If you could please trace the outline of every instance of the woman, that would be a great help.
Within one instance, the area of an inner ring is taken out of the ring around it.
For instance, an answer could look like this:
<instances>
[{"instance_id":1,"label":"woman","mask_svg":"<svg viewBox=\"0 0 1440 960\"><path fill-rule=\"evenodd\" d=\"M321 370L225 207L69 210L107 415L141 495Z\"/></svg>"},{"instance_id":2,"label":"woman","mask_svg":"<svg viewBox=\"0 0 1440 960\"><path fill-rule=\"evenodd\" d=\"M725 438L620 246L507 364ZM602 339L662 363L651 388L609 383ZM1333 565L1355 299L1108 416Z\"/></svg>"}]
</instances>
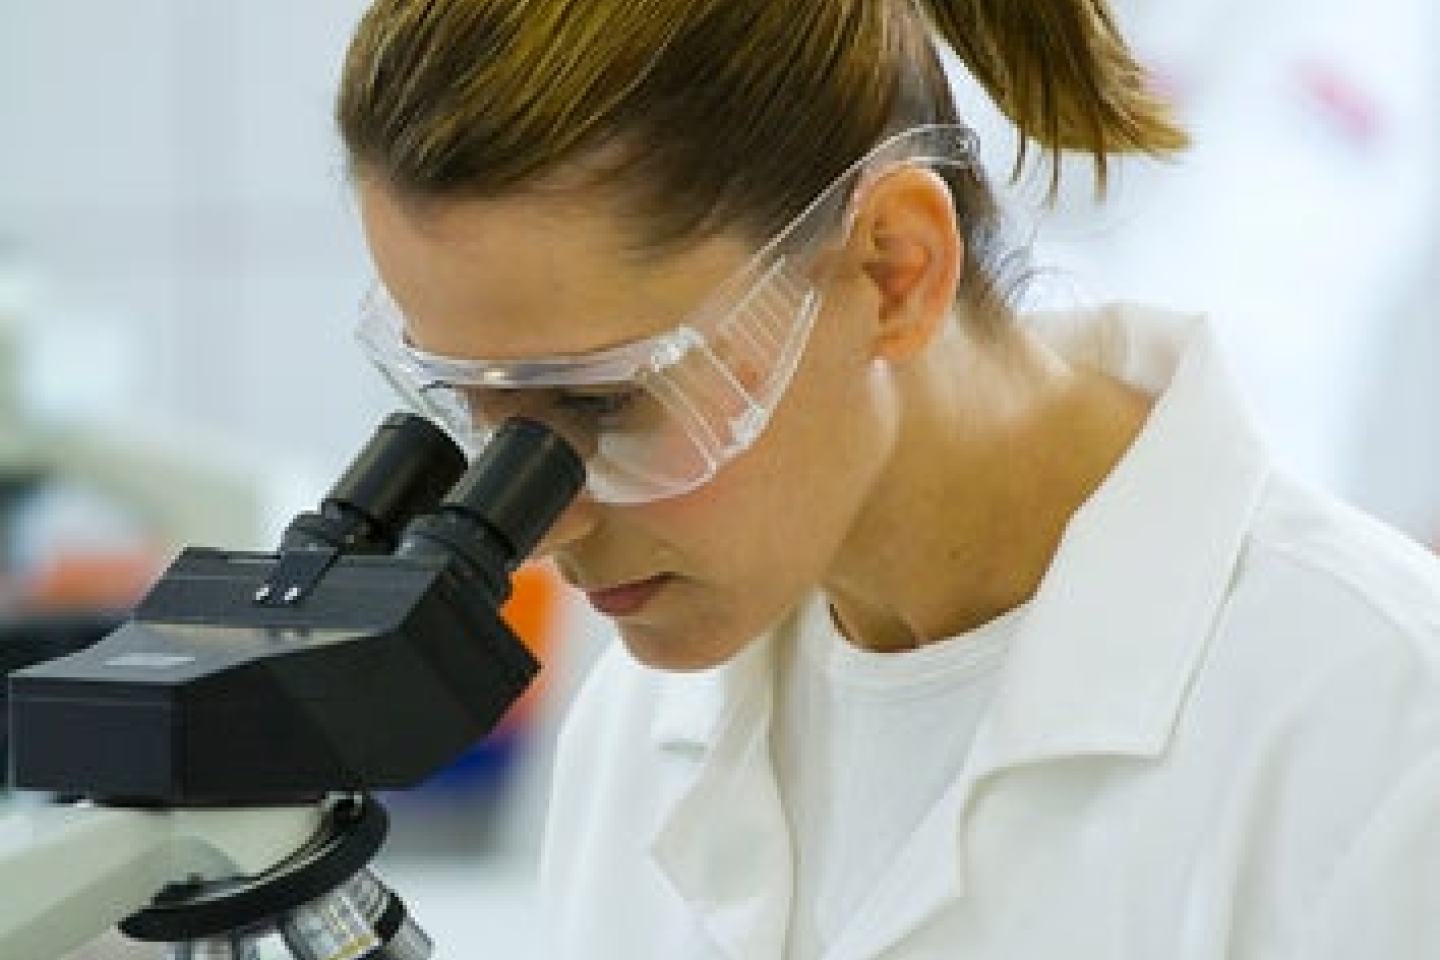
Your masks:
<instances>
[{"instance_id":1,"label":"woman","mask_svg":"<svg viewBox=\"0 0 1440 960\"><path fill-rule=\"evenodd\" d=\"M1186 139L1150 94L1101 0L635 0L378 0L358 29L347 60L337 109L380 282L367 302L361 336L383 370L412 402L474 441L512 413L545 418L585 453L591 481L543 547L620 633L577 699L561 741L543 868L544 924L557 956L634 958L1421 957L1440 951L1440 923L1425 891L1440 889L1440 844L1431 799L1440 788L1439 573L1418 549L1272 471L1251 432L1203 319L1120 305L1068 316L1018 318L1010 304L1023 276L935 53L948 41L1025 134L1048 148L1088 151L1103 185L1106 159L1123 151L1177 152Z\"/></svg>"}]
</instances>

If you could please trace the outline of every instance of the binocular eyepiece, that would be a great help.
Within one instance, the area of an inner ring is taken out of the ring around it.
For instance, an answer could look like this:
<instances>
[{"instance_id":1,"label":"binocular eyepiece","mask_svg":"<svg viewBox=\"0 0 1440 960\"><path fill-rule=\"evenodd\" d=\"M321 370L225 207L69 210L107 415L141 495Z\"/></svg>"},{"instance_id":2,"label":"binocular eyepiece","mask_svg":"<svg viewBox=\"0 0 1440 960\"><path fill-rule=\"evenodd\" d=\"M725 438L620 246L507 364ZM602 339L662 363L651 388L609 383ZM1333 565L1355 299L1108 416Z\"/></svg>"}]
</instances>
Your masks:
<instances>
[{"instance_id":1,"label":"binocular eyepiece","mask_svg":"<svg viewBox=\"0 0 1440 960\"><path fill-rule=\"evenodd\" d=\"M398 412L388 417L324 500L318 513L301 514L286 530L281 551L328 550L349 553L412 556L447 554L459 560L499 604L508 593L509 575L529 555L585 482L584 466L572 447L540 422L517 417L502 424L467 470L465 456L454 442L427 419Z\"/></svg>"}]
</instances>

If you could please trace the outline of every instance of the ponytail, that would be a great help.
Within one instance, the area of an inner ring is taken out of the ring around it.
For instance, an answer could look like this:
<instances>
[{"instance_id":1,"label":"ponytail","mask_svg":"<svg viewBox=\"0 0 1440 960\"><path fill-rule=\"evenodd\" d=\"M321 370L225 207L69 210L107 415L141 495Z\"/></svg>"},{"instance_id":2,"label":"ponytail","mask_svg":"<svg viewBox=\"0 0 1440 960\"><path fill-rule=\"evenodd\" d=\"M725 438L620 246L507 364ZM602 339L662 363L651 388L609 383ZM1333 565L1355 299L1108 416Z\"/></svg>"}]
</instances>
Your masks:
<instances>
[{"instance_id":1,"label":"ponytail","mask_svg":"<svg viewBox=\"0 0 1440 960\"><path fill-rule=\"evenodd\" d=\"M978 81L1017 127L1021 137L1016 172L1024 162L1030 138L1050 149L1055 160L1062 149L1091 153L1095 161L1098 190L1103 194L1107 180L1107 161L1109 154L1142 152L1158 156L1178 152L1189 145L1189 137L1172 117L1168 105L1147 88L1145 74L1117 30L1106 0L913 0L929 16L936 31L952 45ZM1053 165L1051 190L1058 185L1059 163Z\"/></svg>"}]
</instances>

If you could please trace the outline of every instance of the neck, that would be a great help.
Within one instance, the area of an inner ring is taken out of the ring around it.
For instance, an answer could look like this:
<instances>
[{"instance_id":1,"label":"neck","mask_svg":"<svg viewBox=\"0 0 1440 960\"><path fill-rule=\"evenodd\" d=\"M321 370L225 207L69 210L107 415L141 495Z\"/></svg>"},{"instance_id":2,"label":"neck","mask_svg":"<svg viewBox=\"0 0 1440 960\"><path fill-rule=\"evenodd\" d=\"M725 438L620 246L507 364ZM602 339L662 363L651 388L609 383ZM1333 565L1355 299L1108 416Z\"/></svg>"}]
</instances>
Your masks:
<instances>
[{"instance_id":1,"label":"neck","mask_svg":"<svg viewBox=\"0 0 1440 960\"><path fill-rule=\"evenodd\" d=\"M1142 428L1152 402L1148 396L1100 372L1072 367L1034 338L1016 329L999 341L981 344L957 332L895 375L902 410L892 455L822 585L839 628L856 645L881 651L908 649L966 632L1029 600L1044 577L1069 519L1106 477Z\"/></svg>"}]
</instances>

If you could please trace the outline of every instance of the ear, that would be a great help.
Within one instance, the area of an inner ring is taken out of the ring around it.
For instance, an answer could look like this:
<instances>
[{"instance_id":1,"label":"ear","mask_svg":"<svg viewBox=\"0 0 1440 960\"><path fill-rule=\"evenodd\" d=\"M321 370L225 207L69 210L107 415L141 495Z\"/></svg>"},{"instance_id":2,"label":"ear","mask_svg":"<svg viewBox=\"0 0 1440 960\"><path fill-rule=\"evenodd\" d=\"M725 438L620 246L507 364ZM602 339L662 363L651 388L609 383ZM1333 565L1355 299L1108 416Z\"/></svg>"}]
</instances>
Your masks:
<instances>
[{"instance_id":1,"label":"ear","mask_svg":"<svg viewBox=\"0 0 1440 960\"><path fill-rule=\"evenodd\" d=\"M879 312L873 355L894 361L909 358L927 346L952 314L964 250L948 185L931 170L910 166L887 173L864 189L860 198L847 250L878 294Z\"/></svg>"}]
</instances>

